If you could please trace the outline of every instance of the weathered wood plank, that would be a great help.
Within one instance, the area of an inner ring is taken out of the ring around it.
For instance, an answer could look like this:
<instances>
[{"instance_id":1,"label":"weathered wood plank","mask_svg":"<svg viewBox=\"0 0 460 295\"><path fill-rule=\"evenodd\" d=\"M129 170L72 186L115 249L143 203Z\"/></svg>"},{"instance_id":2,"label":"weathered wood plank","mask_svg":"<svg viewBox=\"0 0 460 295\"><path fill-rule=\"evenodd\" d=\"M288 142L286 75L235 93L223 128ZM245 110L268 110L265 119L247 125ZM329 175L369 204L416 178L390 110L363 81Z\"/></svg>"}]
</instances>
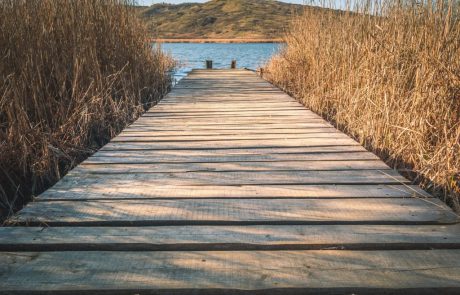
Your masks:
<instances>
[{"instance_id":1,"label":"weathered wood plank","mask_svg":"<svg viewBox=\"0 0 460 295\"><path fill-rule=\"evenodd\" d=\"M314 114L303 114L303 111L301 111L297 114L233 114L221 115L217 114L199 115L183 116L179 114L175 116L159 116L152 114L146 114L142 115L139 119L140 120L146 121L144 120L162 122L174 121L175 119L179 120L188 121L192 120L201 121L213 121L218 122L227 120L247 122L252 118L254 121L258 121L262 122L267 121L276 121L276 119L281 123L287 122L304 123L313 122L323 119L318 116Z\"/></svg>"},{"instance_id":2,"label":"weathered wood plank","mask_svg":"<svg viewBox=\"0 0 460 295\"><path fill-rule=\"evenodd\" d=\"M416 186L387 185L271 185L214 186L210 185L194 186L178 186L158 185L147 182L142 185L133 185L129 182L109 184L95 183L83 186L71 186L59 183L36 198L37 201L61 200L128 199L219 199L223 198L242 199L275 199L302 198L306 199L339 198L407 198L412 197L427 198L433 197Z\"/></svg>"},{"instance_id":3,"label":"weathered wood plank","mask_svg":"<svg viewBox=\"0 0 460 295\"><path fill-rule=\"evenodd\" d=\"M237 91L209 91L197 89L196 90L190 89L180 89L178 88L171 92L170 92L164 100L166 101L175 100L182 98L190 100L199 100L214 99L218 97L226 97L225 101L230 101L236 99L240 100L243 102L248 102L248 99L242 100L244 98L250 96L251 100L254 99L259 99L266 98L270 101L275 101L279 102L288 101L292 102L294 100L286 94L284 94L278 90L274 89L269 89L265 91L261 91L249 89ZM197 94L201 94L201 96L197 96Z\"/></svg>"},{"instance_id":4,"label":"weathered wood plank","mask_svg":"<svg viewBox=\"0 0 460 295\"><path fill-rule=\"evenodd\" d=\"M257 98L254 92L252 93L247 92L239 95L232 95L232 93L223 93L217 94L214 92L210 93L196 92L194 93L186 93L180 94L176 93L175 95L161 101L158 105L179 105L183 103L185 104L183 105L190 104L202 103L217 104L223 100L224 100L228 103L247 103L249 96L253 104L262 103L277 103L284 102L288 103L290 102L294 105L299 105L298 103L294 104L292 98L288 98L278 97L274 98L274 93L257 94ZM200 98L191 98L190 95L193 95Z\"/></svg>"},{"instance_id":5,"label":"weathered wood plank","mask_svg":"<svg viewBox=\"0 0 460 295\"><path fill-rule=\"evenodd\" d=\"M59 201L31 203L19 212L10 222L15 223L35 225L64 226L71 225L139 226L156 225L215 225L280 224L447 224L459 222L459 217L438 199L425 200L414 198L401 199L393 198L386 199L232 199L139 200L82 201Z\"/></svg>"},{"instance_id":6,"label":"weathered wood plank","mask_svg":"<svg viewBox=\"0 0 460 295\"><path fill-rule=\"evenodd\" d=\"M228 117L223 116L209 117L196 118L190 117L183 117L179 116L175 118L163 117L156 117L142 116L136 121L139 123L160 124L175 123L175 124L179 123L185 125L193 123L196 125L198 124L223 123L231 123L235 124L237 123L242 125L247 124L251 125L256 123L273 124L273 123L278 124L282 122L287 127L290 125L294 125L302 123L314 123L320 121L322 123L323 119L314 117L308 118L301 116L264 116L256 117L252 116Z\"/></svg>"},{"instance_id":7,"label":"weathered wood plank","mask_svg":"<svg viewBox=\"0 0 460 295\"><path fill-rule=\"evenodd\" d=\"M345 161L346 158L350 161L359 160L366 161L379 159L371 153L365 152L324 153L300 154L293 153L289 154L280 153L266 154L231 154L231 149L228 155L221 153L200 153L200 150L195 150L187 151L179 150L174 153L173 151L147 151L149 150L135 153L134 151L102 151L89 158L80 165L109 163L116 164L133 164L142 163L146 164L171 163L220 163L243 162L273 162L296 161L302 162L307 161L313 162L320 161ZM216 150L223 153L226 150Z\"/></svg>"},{"instance_id":8,"label":"weathered wood plank","mask_svg":"<svg viewBox=\"0 0 460 295\"><path fill-rule=\"evenodd\" d=\"M298 108L279 109L273 107L271 110L267 108L263 109L229 109L211 110L209 109L200 111L194 110L189 111L191 112L183 111L179 112L172 109L168 111L153 108L154 111L149 111L144 113L144 116L151 116L162 117L160 116L174 117L178 116L185 117L189 117L198 118L202 116L261 116L259 115L267 116L286 115L304 117L317 117L319 116L299 106Z\"/></svg>"},{"instance_id":9,"label":"weathered wood plank","mask_svg":"<svg viewBox=\"0 0 460 295\"><path fill-rule=\"evenodd\" d=\"M255 121L259 121L276 120L274 119L282 120L288 122L308 122L316 120L323 120L316 116L308 116L293 114L246 114L248 115L240 114L225 114L193 115L189 116L179 115L161 116L149 114L144 114L138 120L147 120L159 122L182 121L186 122L192 120L201 122L205 121L207 122L212 121L216 122L233 121L239 121L244 122L248 120Z\"/></svg>"},{"instance_id":10,"label":"weathered wood plank","mask_svg":"<svg viewBox=\"0 0 460 295\"><path fill-rule=\"evenodd\" d=\"M214 163L196 163L192 162L180 163L143 163L129 164L125 163L119 164L108 163L100 164L95 164L83 163L71 171L71 175L78 173L100 174L127 173L148 173L191 172L218 171L216 172L235 171L334 171L357 170L383 170L390 168L380 160L373 160L361 161L363 160L345 161L293 161L271 162L258 162L254 161L248 162L234 162L228 163L224 162Z\"/></svg>"},{"instance_id":11,"label":"weathered wood plank","mask_svg":"<svg viewBox=\"0 0 460 295\"><path fill-rule=\"evenodd\" d=\"M188 122L181 122L173 120L173 121L167 123L169 123L168 127L174 129L179 128L192 129L208 128L212 126L219 129L238 128L282 128L284 129L289 128L293 128L319 126L326 126L323 121L315 119L309 122L304 123L298 122L292 123L286 122L281 124L280 121L266 122L258 122L249 120L245 122L238 122L234 120L225 122L198 122L194 121ZM149 126L153 128L158 128L167 127L163 124L159 124L159 122L150 122L143 120L141 121L139 120L134 124L130 126L136 127Z\"/></svg>"},{"instance_id":12,"label":"weathered wood plank","mask_svg":"<svg viewBox=\"0 0 460 295\"><path fill-rule=\"evenodd\" d=\"M278 103L273 102L264 104L263 103L255 105L249 102L249 103L235 103L227 104L223 103L219 104L208 103L192 104L177 105L176 107L169 105L158 104L153 108L149 109L146 113L157 114L174 114L178 115L181 114L188 115L202 113L237 113L243 109L246 112L252 113L265 112L270 112L274 110L279 111L301 110L305 112L306 108L298 103L294 104Z\"/></svg>"},{"instance_id":13,"label":"weathered wood plank","mask_svg":"<svg viewBox=\"0 0 460 295\"><path fill-rule=\"evenodd\" d=\"M435 225L412 226L396 225L292 225L286 226L282 225L232 226L186 226L140 227L0 227L0 251L67 251L71 250L88 251L128 251L132 250L143 251L162 251L259 250L323 250L327 249L350 250L410 250L460 248L460 224L439 226Z\"/></svg>"},{"instance_id":14,"label":"weathered wood plank","mask_svg":"<svg viewBox=\"0 0 460 295\"><path fill-rule=\"evenodd\" d=\"M116 142L111 142L104 146L101 150L147 150L149 149L154 150L175 149L173 150L188 149L238 149L255 148L253 149L270 148L299 147L314 147L339 146L360 145L350 138L339 138L333 137L331 138L318 138L291 140L280 139L264 140L265 141L251 139L226 142L221 140L194 141L179 141L157 142L132 142L128 143Z\"/></svg>"},{"instance_id":15,"label":"weathered wood plank","mask_svg":"<svg viewBox=\"0 0 460 295\"><path fill-rule=\"evenodd\" d=\"M298 111L297 113L293 111L283 112L284 113L279 112L253 113L215 113L191 114L187 115L181 114L169 114L161 115L154 113L146 113L141 116L142 119L147 118L151 119L166 120L191 120L189 119L198 120L202 120L206 119L213 120L221 119L230 120L243 120L247 118L255 120L270 118L274 119L275 118L290 120L297 120L301 121L304 119L314 120L315 119L321 119L317 116L304 114L303 115L304 111Z\"/></svg>"},{"instance_id":16,"label":"weathered wood plank","mask_svg":"<svg viewBox=\"0 0 460 295\"><path fill-rule=\"evenodd\" d=\"M268 130L284 130L288 129L293 130L298 130L299 133L303 131L308 132L308 129L316 128L331 127L331 125L329 125L324 122L319 121L314 123L298 124L287 126L284 124L277 123L269 124L254 124L246 125L227 123L229 124L211 124L191 125L182 125L178 124L174 125L173 124L167 125L159 125L143 124L136 122L124 129L124 131L142 129L140 130L160 131L164 130L169 131L180 131L187 132L191 131L210 130L214 131L239 130L253 130L257 131Z\"/></svg>"},{"instance_id":17,"label":"weathered wood plank","mask_svg":"<svg viewBox=\"0 0 460 295\"><path fill-rule=\"evenodd\" d=\"M349 251L323 250L321 251L234 251L168 252L36 252L15 253L6 252L0 253L1 259L4 263L0 283L0 292L5 294L13 290L18 294L32 294L39 291L79 292L78 294L97 294L97 290L106 291L102 294L123 290L125 295L150 291L158 294L252 294L256 291L260 294L354 294L394 293L398 290L399 294L458 294L460 290L460 250L402 251Z\"/></svg>"},{"instance_id":18,"label":"weathered wood plank","mask_svg":"<svg viewBox=\"0 0 460 295\"><path fill-rule=\"evenodd\" d=\"M180 135L185 136L201 136L238 135L242 136L251 135L263 136L274 135L286 135L290 136L297 135L308 135L320 133L327 133L332 134L340 132L331 126L319 126L311 128L260 128L252 130L248 128L235 128L207 129L203 128L191 129L181 129L177 128L163 129L156 129L140 125L142 126L133 126L130 128L122 131L118 136L133 136L134 133L138 136L152 136L156 135L161 137L176 136Z\"/></svg>"},{"instance_id":19,"label":"weathered wood plank","mask_svg":"<svg viewBox=\"0 0 460 295\"><path fill-rule=\"evenodd\" d=\"M197 111L192 109L190 113L182 112L176 112L172 109L168 111L161 110L147 112L142 115L142 118L191 118L197 119L209 117L212 118L220 117L237 118L251 117L258 118L266 116L271 117L278 117L289 118L289 117L301 119L303 118L308 119L319 119L320 117L314 113L306 109L299 108L286 110L276 110L276 107L272 107L272 110L265 109L253 110L245 110L243 105L240 110L234 109L235 110L227 109L222 110L214 109L208 109L201 111ZM247 109L251 108L248 104Z\"/></svg>"},{"instance_id":20,"label":"weathered wood plank","mask_svg":"<svg viewBox=\"0 0 460 295\"><path fill-rule=\"evenodd\" d=\"M158 185L256 185L276 184L280 185L289 184L384 184L408 184L410 182L393 170L349 170L340 172L334 171L252 171L204 172L137 173L135 174L90 174L69 172L68 176L59 181L63 184L84 186L95 183L110 185L129 182L133 185L143 185L143 181Z\"/></svg>"},{"instance_id":21,"label":"weathered wood plank","mask_svg":"<svg viewBox=\"0 0 460 295\"><path fill-rule=\"evenodd\" d=\"M174 102L164 99L158 103L155 107L149 110L149 112L162 111L176 111L187 112L187 110L191 110L192 112L198 110L204 111L207 110L236 110L240 109L255 110L270 110L276 108L284 109L291 108L300 108L307 109L302 105L294 100L288 101L267 100L254 103L246 101L234 102L236 101L228 102L224 101L216 102L211 101L207 102L201 101L199 103L187 101L179 102Z\"/></svg>"},{"instance_id":22,"label":"weathered wood plank","mask_svg":"<svg viewBox=\"0 0 460 295\"><path fill-rule=\"evenodd\" d=\"M288 140L293 142L311 139L328 138L332 137L337 138L349 139L347 136L336 131L330 132L320 132L305 134L261 134L239 135L217 135L187 136L180 135L164 137L159 137L154 134L150 134L140 136L138 135L121 134L113 139L112 142L165 142L176 141L180 142L189 141L225 141L227 142L249 140L262 140L267 141L278 140Z\"/></svg>"},{"instance_id":23,"label":"weathered wood plank","mask_svg":"<svg viewBox=\"0 0 460 295\"><path fill-rule=\"evenodd\" d=\"M214 149L210 148L206 149L190 150L185 151L180 149L174 150L143 150L107 151L102 149L93 155L96 156L101 156L105 155L110 156L122 155L135 156L143 156L141 155L150 156L158 155L165 156L179 156L190 155L190 157L197 156L209 156L242 155L255 155L266 156L289 155L317 155L321 158L321 154L346 153L370 153L360 145L350 145L336 146L312 146L290 147L277 147L273 148L267 147L240 148L218 149Z\"/></svg>"},{"instance_id":24,"label":"weathered wood plank","mask_svg":"<svg viewBox=\"0 0 460 295\"><path fill-rule=\"evenodd\" d=\"M156 130L152 128L145 127L131 128L123 131L116 137L125 136L155 136L161 138L180 136L184 138L202 136L240 135L245 136L249 135L264 136L273 135L277 136L282 135L305 135L321 133L327 133L334 134L338 131L332 127L326 126L316 128L294 129L260 129L256 130L246 129L218 129L208 130L204 129L192 130L177 129L167 130Z\"/></svg>"}]
</instances>

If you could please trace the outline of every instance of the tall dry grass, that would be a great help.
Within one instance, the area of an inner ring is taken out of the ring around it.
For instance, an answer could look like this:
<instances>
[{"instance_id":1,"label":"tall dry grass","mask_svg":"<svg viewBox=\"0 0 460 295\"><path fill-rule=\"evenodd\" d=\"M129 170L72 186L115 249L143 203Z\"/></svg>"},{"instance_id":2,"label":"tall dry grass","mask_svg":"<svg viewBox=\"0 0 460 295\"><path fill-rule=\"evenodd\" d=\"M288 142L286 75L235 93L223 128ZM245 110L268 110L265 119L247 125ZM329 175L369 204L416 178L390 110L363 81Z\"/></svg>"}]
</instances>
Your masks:
<instances>
[{"instance_id":1,"label":"tall dry grass","mask_svg":"<svg viewBox=\"0 0 460 295\"><path fill-rule=\"evenodd\" d=\"M355 1L354 13L307 9L303 15L296 18L285 37L287 47L267 65L270 80L299 99L308 107L331 121L395 167L403 171L429 190L443 197L450 205L459 211L460 185L460 32L459 5L457 1L389 1Z\"/></svg>"},{"instance_id":2,"label":"tall dry grass","mask_svg":"<svg viewBox=\"0 0 460 295\"><path fill-rule=\"evenodd\" d=\"M70 168L105 143L128 123L132 121L143 111L159 100L169 87L170 77L166 72L172 65L171 59L146 44L146 31L136 16L130 2L119 0L0 0L0 215L4 216L19 208L23 203L56 181Z\"/></svg>"}]
</instances>

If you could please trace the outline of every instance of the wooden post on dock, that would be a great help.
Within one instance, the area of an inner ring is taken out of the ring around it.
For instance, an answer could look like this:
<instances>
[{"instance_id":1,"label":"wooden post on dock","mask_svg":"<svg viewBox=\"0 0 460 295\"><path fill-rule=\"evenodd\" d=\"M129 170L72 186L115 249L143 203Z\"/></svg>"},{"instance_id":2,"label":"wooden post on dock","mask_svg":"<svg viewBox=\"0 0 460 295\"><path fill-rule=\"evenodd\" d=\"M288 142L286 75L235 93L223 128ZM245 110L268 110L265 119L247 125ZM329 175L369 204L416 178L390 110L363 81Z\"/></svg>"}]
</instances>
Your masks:
<instances>
[{"instance_id":1,"label":"wooden post on dock","mask_svg":"<svg viewBox=\"0 0 460 295\"><path fill-rule=\"evenodd\" d=\"M213 68L212 63L213 63L212 60L206 60L206 69L212 69Z\"/></svg>"},{"instance_id":2,"label":"wooden post on dock","mask_svg":"<svg viewBox=\"0 0 460 295\"><path fill-rule=\"evenodd\" d=\"M236 69L236 60L232 60L231 63L231 69Z\"/></svg>"}]
</instances>

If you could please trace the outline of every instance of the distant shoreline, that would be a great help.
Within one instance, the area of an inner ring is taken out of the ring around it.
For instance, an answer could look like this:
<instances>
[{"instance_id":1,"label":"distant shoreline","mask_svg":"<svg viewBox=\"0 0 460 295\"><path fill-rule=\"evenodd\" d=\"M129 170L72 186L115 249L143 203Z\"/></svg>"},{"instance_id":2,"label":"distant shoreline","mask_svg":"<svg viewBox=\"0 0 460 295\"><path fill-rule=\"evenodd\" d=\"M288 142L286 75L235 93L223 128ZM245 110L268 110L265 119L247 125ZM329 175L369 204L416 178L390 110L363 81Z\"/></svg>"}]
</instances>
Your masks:
<instances>
[{"instance_id":1,"label":"distant shoreline","mask_svg":"<svg viewBox=\"0 0 460 295\"><path fill-rule=\"evenodd\" d=\"M279 38L270 39L256 38L199 38L153 38L148 40L153 43L284 43L283 39Z\"/></svg>"}]
</instances>

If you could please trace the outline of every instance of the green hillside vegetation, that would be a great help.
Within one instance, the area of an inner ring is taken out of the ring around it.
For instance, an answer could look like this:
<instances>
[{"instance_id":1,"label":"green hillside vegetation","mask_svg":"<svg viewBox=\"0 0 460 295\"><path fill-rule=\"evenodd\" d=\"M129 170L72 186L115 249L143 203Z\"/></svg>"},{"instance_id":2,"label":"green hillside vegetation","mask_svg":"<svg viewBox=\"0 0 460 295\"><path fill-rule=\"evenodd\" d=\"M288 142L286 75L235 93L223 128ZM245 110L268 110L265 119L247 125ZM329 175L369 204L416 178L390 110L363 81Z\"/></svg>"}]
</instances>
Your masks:
<instances>
[{"instance_id":1,"label":"green hillside vegetation","mask_svg":"<svg viewBox=\"0 0 460 295\"><path fill-rule=\"evenodd\" d=\"M155 4L149 7L140 7L139 10L141 17L147 24L149 30L154 38L280 38L285 30L292 16L301 12L303 6L275 1L267 0L213 0L205 3L187 3L175 5L171 4Z\"/></svg>"}]
</instances>

